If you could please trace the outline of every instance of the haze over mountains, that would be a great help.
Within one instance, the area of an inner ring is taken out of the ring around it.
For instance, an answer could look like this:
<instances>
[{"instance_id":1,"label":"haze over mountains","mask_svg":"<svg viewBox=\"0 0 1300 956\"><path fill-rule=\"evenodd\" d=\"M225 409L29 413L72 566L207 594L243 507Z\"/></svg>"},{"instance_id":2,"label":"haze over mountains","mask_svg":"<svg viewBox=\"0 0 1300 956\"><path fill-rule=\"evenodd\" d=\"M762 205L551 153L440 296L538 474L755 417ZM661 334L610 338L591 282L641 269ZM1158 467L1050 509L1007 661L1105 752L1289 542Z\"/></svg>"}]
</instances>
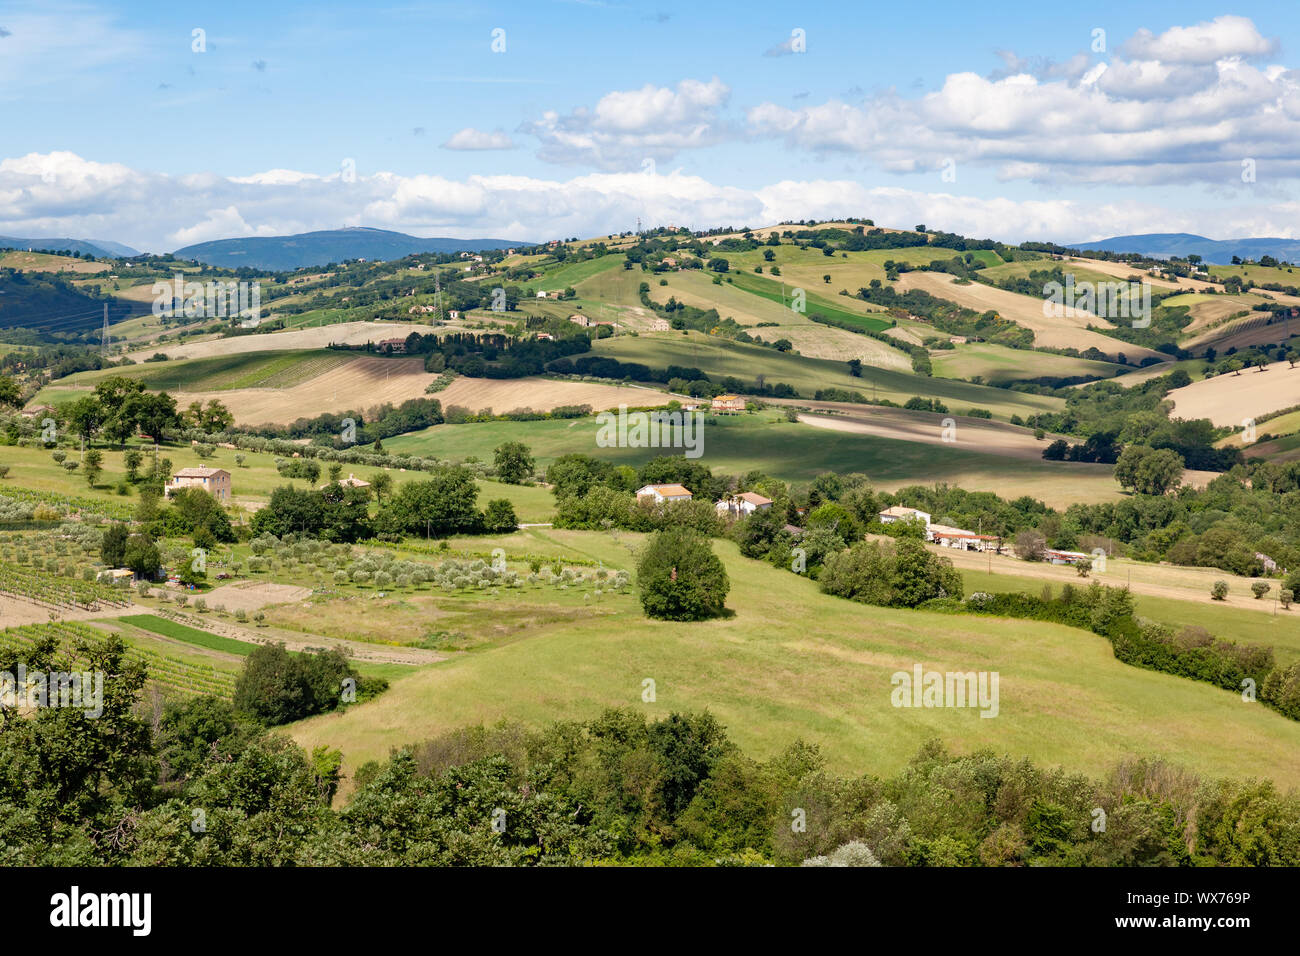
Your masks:
<instances>
[{"instance_id":1,"label":"haze over mountains","mask_svg":"<svg viewBox=\"0 0 1300 956\"><path fill-rule=\"evenodd\" d=\"M1213 240L1199 235L1184 233L1167 234L1142 234L1113 237L1092 242L1066 243L1072 248L1083 250L1103 250L1118 253L1137 253L1155 258L1186 257L1191 254L1200 255L1203 261L1212 264L1231 264L1233 256L1257 261L1265 255L1291 262L1300 261L1300 240L1281 238L1248 238L1224 240Z\"/></svg>"},{"instance_id":2,"label":"haze over mountains","mask_svg":"<svg viewBox=\"0 0 1300 956\"><path fill-rule=\"evenodd\" d=\"M129 246L109 240L60 238L24 238L5 236L0 236L0 249L6 248L79 252L97 257L126 257L140 255L139 251Z\"/></svg>"},{"instance_id":3,"label":"haze over mountains","mask_svg":"<svg viewBox=\"0 0 1300 956\"><path fill-rule=\"evenodd\" d=\"M535 244L529 240L484 239L422 238L394 231L363 227L350 227L283 236L227 238L189 245L173 251L176 257L228 268L247 267L271 271L286 271L361 258L374 261L388 261L416 253L443 253L520 247ZM1135 253L1156 258L1185 257L1196 254L1209 264L1230 264L1234 256L1256 262L1266 255L1286 262L1300 262L1300 239L1266 237L1217 240L1190 233L1153 233L1117 236L1094 241L1065 243L1068 247L1081 250ZM61 238L25 238L0 236L0 248L66 250L101 257L132 257L143 253L127 245L109 240Z\"/></svg>"},{"instance_id":4,"label":"haze over mountains","mask_svg":"<svg viewBox=\"0 0 1300 956\"><path fill-rule=\"evenodd\" d=\"M188 246L174 251L176 257L228 268L248 267L266 270L283 271L353 259L391 260L415 253L440 253L509 248L531 244L520 240L486 239L420 238L397 232L363 227L352 227L277 237L250 237L215 240Z\"/></svg>"}]
</instances>

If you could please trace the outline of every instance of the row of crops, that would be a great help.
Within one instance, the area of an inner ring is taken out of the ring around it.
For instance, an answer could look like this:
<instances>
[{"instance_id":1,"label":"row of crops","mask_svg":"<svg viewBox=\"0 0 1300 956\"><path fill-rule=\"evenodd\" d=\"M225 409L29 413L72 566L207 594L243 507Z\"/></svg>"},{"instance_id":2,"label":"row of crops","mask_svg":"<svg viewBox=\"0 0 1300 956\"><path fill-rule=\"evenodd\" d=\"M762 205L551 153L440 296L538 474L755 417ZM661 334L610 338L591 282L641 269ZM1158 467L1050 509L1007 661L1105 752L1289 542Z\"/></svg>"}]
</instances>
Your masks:
<instances>
[{"instance_id":1,"label":"row of crops","mask_svg":"<svg viewBox=\"0 0 1300 956\"><path fill-rule=\"evenodd\" d=\"M205 663L132 645L127 656L146 667L150 682L160 687L164 692L188 695L211 695L232 698L236 672ZM90 626L76 622L52 622L11 628L0 631L0 647L18 650L31 645L39 638L54 636L59 642L60 651L69 655L73 667L86 663L77 653L78 642L103 640L105 634Z\"/></svg>"},{"instance_id":2,"label":"row of crops","mask_svg":"<svg viewBox=\"0 0 1300 956\"><path fill-rule=\"evenodd\" d=\"M108 584L52 574L44 569L0 563L0 592L53 609L95 609L103 605L114 606L127 606L131 600L121 591Z\"/></svg>"},{"instance_id":3,"label":"row of crops","mask_svg":"<svg viewBox=\"0 0 1300 956\"><path fill-rule=\"evenodd\" d=\"M130 520L133 513L133 505L128 502L121 502L108 499L66 494L57 492L23 488L6 484L3 490L3 498L35 506L41 504L53 507L60 515L72 512L98 515L116 520Z\"/></svg>"}]
</instances>

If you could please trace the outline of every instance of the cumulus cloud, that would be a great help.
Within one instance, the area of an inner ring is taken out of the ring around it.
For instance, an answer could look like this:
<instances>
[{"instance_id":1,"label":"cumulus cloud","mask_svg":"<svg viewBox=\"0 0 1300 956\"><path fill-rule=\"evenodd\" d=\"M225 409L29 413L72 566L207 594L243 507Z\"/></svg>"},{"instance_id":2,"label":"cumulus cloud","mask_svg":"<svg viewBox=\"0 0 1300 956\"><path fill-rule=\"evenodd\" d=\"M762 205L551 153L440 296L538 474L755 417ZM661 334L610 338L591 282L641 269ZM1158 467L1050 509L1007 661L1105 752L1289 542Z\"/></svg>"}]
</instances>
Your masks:
<instances>
[{"instance_id":1,"label":"cumulus cloud","mask_svg":"<svg viewBox=\"0 0 1300 956\"><path fill-rule=\"evenodd\" d=\"M1129 57L1159 60L1164 62L1205 65L1230 57L1260 57L1274 54L1277 48L1277 41L1263 37L1250 19L1240 16L1227 15L1191 26L1175 26L1158 35L1141 28L1122 48Z\"/></svg>"},{"instance_id":2,"label":"cumulus cloud","mask_svg":"<svg viewBox=\"0 0 1300 956\"><path fill-rule=\"evenodd\" d=\"M272 236L277 234L271 226L264 226L256 229L248 224L234 205L222 209L210 210L203 220L191 226L180 228L171 233L167 238L177 248L212 240L227 238L255 236Z\"/></svg>"},{"instance_id":3,"label":"cumulus cloud","mask_svg":"<svg viewBox=\"0 0 1300 956\"><path fill-rule=\"evenodd\" d=\"M970 72L949 74L939 90L909 99L892 90L856 104L835 99L794 109L767 101L746 111L747 129L753 135L783 139L790 147L820 153L846 152L865 155L889 171L910 172L939 169L946 159L990 166L1004 178L1025 178L1044 183L1150 184L1200 182L1228 185L1237 180L1242 159L1266 160L1275 179L1300 175L1300 73L1277 65L1257 66L1244 58L1272 50L1248 19L1224 16L1208 24L1170 30L1156 37L1139 33L1127 47L1143 56L1092 65L1076 56L1062 65L1001 54L1006 68L986 78Z\"/></svg>"},{"instance_id":4,"label":"cumulus cloud","mask_svg":"<svg viewBox=\"0 0 1300 956\"><path fill-rule=\"evenodd\" d=\"M453 134L442 146L447 149L454 150L476 151L487 150L507 150L515 148L515 144L505 132L499 130L490 132L482 131L472 127L467 127Z\"/></svg>"},{"instance_id":5,"label":"cumulus cloud","mask_svg":"<svg viewBox=\"0 0 1300 956\"><path fill-rule=\"evenodd\" d=\"M1083 240L1124 233L1187 231L1223 238L1245 235L1295 236L1300 203L1250 204L1224 210L1185 210L1128 201L1101 204L1067 199L1029 200L986 198L864 184L850 180L788 179L755 189L743 189L680 173L593 173L560 180L521 176L472 176L458 180L435 175L402 176L387 171L348 177L279 170L235 178L203 173L172 177L84 159L71 153L49 153L0 161L0 234L102 236L157 253L216 238L289 234L361 224L422 235L540 240L560 236L605 234L631 228L638 217L651 226L672 223L700 229L725 224L759 227L793 219L867 216L882 224L909 225L917 222L970 235L1003 239Z\"/></svg>"},{"instance_id":6,"label":"cumulus cloud","mask_svg":"<svg viewBox=\"0 0 1300 956\"><path fill-rule=\"evenodd\" d=\"M643 159L667 160L685 149L712 145L721 141L729 134L720 112L730 96L730 88L716 77L708 81L684 79L674 88L647 85L639 89L606 93L592 108L582 107L564 115L548 110L539 120L522 125L521 131L536 136L540 140L539 159L562 164L587 164L610 170L637 166Z\"/></svg>"}]
</instances>

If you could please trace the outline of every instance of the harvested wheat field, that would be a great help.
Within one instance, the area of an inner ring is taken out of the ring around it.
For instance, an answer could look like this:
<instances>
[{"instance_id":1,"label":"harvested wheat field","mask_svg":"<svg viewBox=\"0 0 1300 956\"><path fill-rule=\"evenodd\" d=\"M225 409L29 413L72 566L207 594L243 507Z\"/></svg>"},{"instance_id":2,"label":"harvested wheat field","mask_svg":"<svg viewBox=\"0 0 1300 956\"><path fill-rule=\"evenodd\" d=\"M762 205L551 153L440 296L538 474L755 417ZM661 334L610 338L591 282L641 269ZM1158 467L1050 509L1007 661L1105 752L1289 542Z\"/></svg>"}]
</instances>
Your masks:
<instances>
[{"instance_id":1,"label":"harvested wheat field","mask_svg":"<svg viewBox=\"0 0 1300 956\"><path fill-rule=\"evenodd\" d=\"M131 356L135 361L140 361L157 351L163 351L171 359L202 358L248 352L278 350L304 350L325 348L332 344L362 345L369 341L378 342L385 339L405 338L414 330L426 335L433 331L434 327L409 323L379 322L347 322L323 326L268 333L213 339L181 345L160 343Z\"/></svg>"},{"instance_id":2,"label":"harvested wheat field","mask_svg":"<svg viewBox=\"0 0 1300 956\"><path fill-rule=\"evenodd\" d=\"M1121 351L1131 361L1151 356L1164 361L1168 357L1152 350L1118 340L1086 328L1089 324L1099 328L1113 328L1113 323L1090 313L1066 308L1062 316L1043 315L1043 301L976 282L958 286L955 277L943 273L914 271L903 274L895 284L899 291L919 289L979 312L993 310L1003 317L1033 331L1036 345L1053 348L1076 348L1082 350L1095 347L1113 359Z\"/></svg>"},{"instance_id":3,"label":"harvested wheat field","mask_svg":"<svg viewBox=\"0 0 1300 956\"><path fill-rule=\"evenodd\" d=\"M1255 369L1235 374L1225 374L1202 380L1170 392L1168 398L1175 403L1173 415L1185 419L1209 418L1215 425L1240 427L1244 419L1255 417L1280 409L1300 405L1300 369L1292 369L1287 362L1275 362L1261 371Z\"/></svg>"},{"instance_id":4,"label":"harvested wheat field","mask_svg":"<svg viewBox=\"0 0 1300 956\"><path fill-rule=\"evenodd\" d=\"M799 354L807 357L841 361L857 358L866 365L878 368L888 368L911 372L911 359L902 352L874 339L839 328L807 322L751 330L750 335L765 341L788 340Z\"/></svg>"},{"instance_id":5,"label":"harvested wheat field","mask_svg":"<svg viewBox=\"0 0 1300 956\"><path fill-rule=\"evenodd\" d=\"M271 582L248 581L220 586L205 596L207 603L211 606L223 606L230 611L243 610L247 612L255 611L274 604L291 603L298 603L310 597L312 592L309 588Z\"/></svg>"},{"instance_id":6,"label":"harvested wheat field","mask_svg":"<svg viewBox=\"0 0 1300 956\"><path fill-rule=\"evenodd\" d=\"M1184 333L1198 333L1218 326L1230 317L1245 312L1249 312L1261 299L1255 296L1241 296L1217 294L1190 293L1165 299L1161 304L1168 307L1187 306L1192 321L1183 329Z\"/></svg>"},{"instance_id":7,"label":"harvested wheat field","mask_svg":"<svg viewBox=\"0 0 1300 956\"><path fill-rule=\"evenodd\" d=\"M399 404L409 399L430 397L425 390L439 376L425 371L421 357L390 358L368 355L289 388L253 388L203 392L179 392L174 395L181 408L194 401L218 400L227 405L239 425L283 424L329 412L363 411L384 403ZM449 387L433 395L446 407L459 404L476 412L488 408L499 414L523 408L547 412L558 406L587 404L598 410L620 405L658 405L667 400L666 394L653 389L531 378L505 380L457 378Z\"/></svg>"},{"instance_id":8,"label":"harvested wheat field","mask_svg":"<svg viewBox=\"0 0 1300 956\"><path fill-rule=\"evenodd\" d=\"M560 406L589 404L594 410L616 408L623 403L631 407L662 405L669 399L668 393L651 388L535 378L509 379L483 379L461 377L435 396L441 400L444 409L451 405L460 405L476 411L490 408L496 415L520 409L531 409L535 411L549 411Z\"/></svg>"},{"instance_id":9,"label":"harvested wheat field","mask_svg":"<svg viewBox=\"0 0 1300 956\"><path fill-rule=\"evenodd\" d=\"M1035 439L1031 430L998 422L964 416L886 408L874 408L864 412L859 407L841 403L792 401L790 403L834 414L800 414L799 421L814 427L914 442L934 444L957 450L964 450L1041 462L1043 450L1049 442L1061 436L1050 434L1042 440ZM952 428L945 429L944 420L952 420Z\"/></svg>"}]
</instances>

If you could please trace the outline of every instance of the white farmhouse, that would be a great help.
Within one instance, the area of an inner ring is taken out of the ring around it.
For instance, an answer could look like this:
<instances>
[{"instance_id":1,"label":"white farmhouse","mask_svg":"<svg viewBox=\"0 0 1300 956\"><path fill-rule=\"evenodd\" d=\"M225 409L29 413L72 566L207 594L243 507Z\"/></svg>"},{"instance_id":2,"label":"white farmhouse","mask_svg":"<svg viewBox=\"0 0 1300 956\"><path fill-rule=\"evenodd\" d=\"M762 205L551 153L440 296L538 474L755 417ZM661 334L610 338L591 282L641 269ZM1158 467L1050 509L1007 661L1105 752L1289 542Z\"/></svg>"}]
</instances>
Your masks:
<instances>
[{"instance_id":1,"label":"white farmhouse","mask_svg":"<svg viewBox=\"0 0 1300 956\"><path fill-rule=\"evenodd\" d=\"M637 490L636 495L638 501L649 499L657 504L683 502L692 500L692 493L681 484L661 484L659 485L647 485Z\"/></svg>"}]
</instances>

